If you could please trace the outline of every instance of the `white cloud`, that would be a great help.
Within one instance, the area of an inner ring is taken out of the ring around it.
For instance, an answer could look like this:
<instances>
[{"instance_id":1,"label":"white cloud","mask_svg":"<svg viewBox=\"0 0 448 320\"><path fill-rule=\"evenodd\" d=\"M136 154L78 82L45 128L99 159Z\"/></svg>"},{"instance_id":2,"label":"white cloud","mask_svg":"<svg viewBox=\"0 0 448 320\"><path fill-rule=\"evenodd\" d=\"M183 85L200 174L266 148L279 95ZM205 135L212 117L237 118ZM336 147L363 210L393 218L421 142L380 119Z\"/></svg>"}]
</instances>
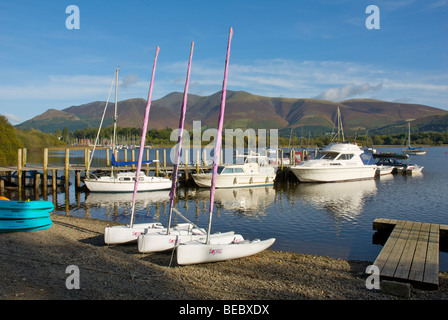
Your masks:
<instances>
[{"instance_id":1,"label":"white cloud","mask_svg":"<svg viewBox=\"0 0 448 320\"><path fill-rule=\"evenodd\" d=\"M448 75L438 70L426 70L426 71L385 69L381 66L342 61L299 61L283 59L255 60L230 63L228 90L242 90L262 96L298 98L317 98L337 101L353 97L382 99L388 101L408 101L448 109ZM11 121L28 119L51 108L61 109L74 105L100 100L106 100L113 78L113 73L106 75L50 75L45 78L29 78L22 83L18 82L0 84L0 113L11 113L11 105L15 108L16 120L11 116ZM189 93L207 95L221 91L225 64L220 60L193 61ZM160 65L156 72L153 100L160 98L174 91L182 92L184 88L187 64L186 61ZM148 93L150 74L147 69L127 74L124 69L120 74L119 100L134 98L146 98Z\"/></svg>"},{"instance_id":2,"label":"white cloud","mask_svg":"<svg viewBox=\"0 0 448 320\"><path fill-rule=\"evenodd\" d=\"M359 96L367 92L374 92L382 89L383 85L382 83L375 86L373 86L368 83L364 83L363 85L357 86L351 83L341 88L331 88L326 90L314 98L319 99L334 101L338 101L347 99L355 96Z\"/></svg>"}]
</instances>

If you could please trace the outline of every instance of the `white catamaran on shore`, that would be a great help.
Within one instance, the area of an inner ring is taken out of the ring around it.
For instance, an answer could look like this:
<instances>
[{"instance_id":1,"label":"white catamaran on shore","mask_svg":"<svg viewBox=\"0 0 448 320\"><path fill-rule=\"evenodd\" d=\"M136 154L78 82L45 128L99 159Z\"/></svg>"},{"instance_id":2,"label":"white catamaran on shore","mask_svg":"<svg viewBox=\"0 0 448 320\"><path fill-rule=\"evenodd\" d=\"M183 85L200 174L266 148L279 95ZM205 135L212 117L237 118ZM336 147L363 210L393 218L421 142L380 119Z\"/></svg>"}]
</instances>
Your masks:
<instances>
[{"instance_id":1,"label":"white catamaran on shore","mask_svg":"<svg viewBox=\"0 0 448 320\"><path fill-rule=\"evenodd\" d=\"M183 243L196 240L201 241L205 241L208 235L204 229L200 228L183 216L174 206L174 201L177 184L178 169L182 145L183 130L184 126L188 93L188 89L191 67L191 63L194 45L192 41L188 67L186 83L184 91L183 102L180 115L178 135L178 140L174 165L173 174L170 196L170 209L167 228L161 230L147 229L142 233L138 237L137 245L139 252L146 253L164 251L174 248ZM210 239L211 243L220 244L240 241L244 240L242 236L238 235L231 231L231 232L211 234ZM188 222L171 228L171 221L173 211L180 217Z\"/></svg>"},{"instance_id":2,"label":"white catamaran on shore","mask_svg":"<svg viewBox=\"0 0 448 320\"><path fill-rule=\"evenodd\" d=\"M206 239L197 240L181 243L177 248L177 264L182 265L205 263L240 258L255 254L266 249L275 242L274 238L268 239L263 241L259 240L248 241L248 240L224 243L215 243L210 234L212 217L213 213L214 197L218 167L219 156L221 148L222 133L224 117L226 93L226 89L230 51L231 40L233 31L230 27L226 59L223 85L217 135L215 147L210 192L209 219Z\"/></svg>"}]
</instances>

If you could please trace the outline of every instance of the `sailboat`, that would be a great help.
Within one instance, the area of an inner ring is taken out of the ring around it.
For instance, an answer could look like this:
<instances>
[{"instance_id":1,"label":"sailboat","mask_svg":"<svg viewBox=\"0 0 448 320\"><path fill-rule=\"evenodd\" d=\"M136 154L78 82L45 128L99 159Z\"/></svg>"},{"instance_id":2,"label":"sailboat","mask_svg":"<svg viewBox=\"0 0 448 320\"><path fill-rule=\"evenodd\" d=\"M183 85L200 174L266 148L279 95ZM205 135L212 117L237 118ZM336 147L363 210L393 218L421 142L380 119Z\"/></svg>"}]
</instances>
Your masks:
<instances>
[{"instance_id":1,"label":"sailboat","mask_svg":"<svg viewBox=\"0 0 448 320\"><path fill-rule=\"evenodd\" d=\"M147 176L143 171L136 175L132 172L115 172L114 168L122 166L138 164L136 161L124 162L119 162L115 160L116 142L116 131L117 111L118 77L119 70L117 67L109 93L95 142L92 155L88 165L87 172L89 172L90 167L98 140L100 132L106 111L113 83L115 80L115 108L113 137L112 150L112 169L110 174L98 174L92 173L83 181L90 192L132 192L134 189L134 183L137 178L139 182L138 191L148 191L169 189L171 185L171 180L167 178L161 177ZM147 160L142 163L149 163L154 162L154 160ZM140 153L143 149L144 145L140 145Z\"/></svg>"},{"instance_id":2,"label":"sailboat","mask_svg":"<svg viewBox=\"0 0 448 320\"><path fill-rule=\"evenodd\" d=\"M196 264L234 259L244 257L258 253L268 248L275 242L275 238L268 239L263 241L259 240L249 241L247 240L234 242L214 243L210 234L213 211L214 197L219 158L221 146L222 134L225 106L227 78L230 53L230 48L233 31L230 27L223 85L217 134L212 172L213 172L210 190L209 220L206 238L198 240L181 243L177 248L177 263L181 265Z\"/></svg>"},{"instance_id":3,"label":"sailboat","mask_svg":"<svg viewBox=\"0 0 448 320\"><path fill-rule=\"evenodd\" d=\"M135 207L137 192L140 191L139 186L140 183L144 183L144 180L139 180L144 148L149 115L153 85L157 59L159 51L159 47L157 47L154 62L148 97L147 104L145 111L145 116L143 125L143 129L138 160L137 165L137 169L134 175L133 186L134 191L132 201L130 225L107 226L105 229L104 238L105 244L120 244L124 243L135 242L140 234L149 230L156 232L165 228L159 223L146 223L134 224Z\"/></svg>"},{"instance_id":4,"label":"sailboat","mask_svg":"<svg viewBox=\"0 0 448 320\"><path fill-rule=\"evenodd\" d=\"M410 130L410 121L408 121L408 143L407 148L403 149L402 150L403 153L410 155L426 155L427 151L428 150L421 148L423 147L411 147L410 142L410 137L411 133Z\"/></svg>"},{"instance_id":5,"label":"sailboat","mask_svg":"<svg viewBox=\"0 0 448 320\"><path fill-rule=\"evenodd\" d=\"M139 252L146 253L163 251L171 249L180 244L188 241L199 240L205 240L207 236L207 232L190 221L179 212L174 206L174 200L177 184L178 169L180 158L185 117L187 101L189 81L191 68L191 63L194 46L192 41L188 66L186 83L184 91L183 101L179 123L178 138L176 154L176 158L174 164L172 183L170 195L170 209L167 229L156 232L152 232L155 230L148 229L143 233L139 235L137 243ZM232 232L218 233L211 236L213 243L228 243L234 241L244 241L243 237ZM187 221L187 224L178 225L172 230L171 225L172 215L173 211L182 218Z\"/></svg>"}]
</instances>

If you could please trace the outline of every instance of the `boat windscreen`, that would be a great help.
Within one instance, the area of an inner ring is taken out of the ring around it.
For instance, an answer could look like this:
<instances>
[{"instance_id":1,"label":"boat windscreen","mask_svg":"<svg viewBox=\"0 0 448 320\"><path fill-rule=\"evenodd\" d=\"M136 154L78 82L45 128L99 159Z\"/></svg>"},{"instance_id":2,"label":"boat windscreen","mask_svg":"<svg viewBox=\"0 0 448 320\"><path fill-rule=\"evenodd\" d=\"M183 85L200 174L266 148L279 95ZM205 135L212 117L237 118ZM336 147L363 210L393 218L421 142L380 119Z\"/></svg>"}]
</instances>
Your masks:
<instances>
[{"instance_id":1,"label":"boat windscreen","mask_svg":"<svg viewBox=\"0 0 448 320\"><path fill-rule=\"evenodd\" d=\"M330 160L334 160L338 155L340 153L330 152L326 152L326 154L325 152L321 158L322 159Z\"/></svg>"},{"instance_id":2,"label":"boat windscreen","mask_svg":"<svg viewBox=\"0 0 448 320\"><path fill-rule=\"evenodd\" d=\"M373 165L375 164L375 160L374 160L372 155L368 153L364 153L360 155L362 161L364 165Z\"/></svg>"}]
</instances>

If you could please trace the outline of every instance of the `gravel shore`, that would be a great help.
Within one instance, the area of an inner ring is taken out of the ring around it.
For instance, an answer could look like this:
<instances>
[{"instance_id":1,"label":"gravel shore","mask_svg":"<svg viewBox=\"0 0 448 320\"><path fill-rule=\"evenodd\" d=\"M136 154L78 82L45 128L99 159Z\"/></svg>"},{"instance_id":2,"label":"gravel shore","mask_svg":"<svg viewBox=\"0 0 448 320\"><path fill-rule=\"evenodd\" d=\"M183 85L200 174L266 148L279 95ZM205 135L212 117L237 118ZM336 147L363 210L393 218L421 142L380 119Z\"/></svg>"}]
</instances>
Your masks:
<instances>
[{"instance_id":1,"label":"gravel shore","mask_svg":"<svg viewBox=\"0 0 448 320\"><path fill-rule=\"evenodd\" d=\"M103 239L104 228L109 222L84 218L77 218L52 214L53 224L50 229L39 231L0 234L0 299L5 300L186 300L299 300L307 299L318 300L395 300L400 298L377 290L366 289L366 268L372 262L364 261L348 261L326 257L268 250L254 256L230 261L190 266L177 266L171 252L148 254L139 253L135 244L111 246L105 245ZM440 300L448 298L448 273L440 273L439 291L412 290L410 299L423 300ZM68 290L65 282L71 273L66 273L66 268L71 265L78 266L80 273L80 288Z\"/></svg>"}]
</instances>

